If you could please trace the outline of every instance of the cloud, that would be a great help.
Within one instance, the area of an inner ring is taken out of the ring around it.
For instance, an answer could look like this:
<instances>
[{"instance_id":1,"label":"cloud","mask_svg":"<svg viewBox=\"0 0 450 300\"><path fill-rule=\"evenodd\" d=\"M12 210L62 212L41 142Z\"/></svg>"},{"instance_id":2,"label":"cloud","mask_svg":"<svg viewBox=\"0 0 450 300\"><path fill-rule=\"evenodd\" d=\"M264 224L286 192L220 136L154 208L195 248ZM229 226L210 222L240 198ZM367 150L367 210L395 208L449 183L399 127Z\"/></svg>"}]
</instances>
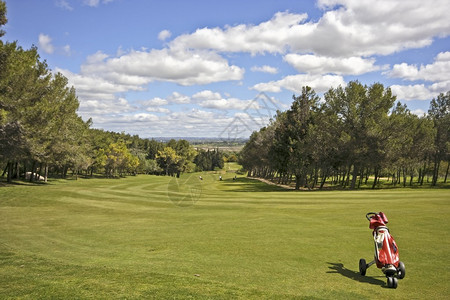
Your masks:
<instances>
[{"instance_id":1,"label":"cloud","mask_svg":"<svg viewBox=\"0 0 450 300\"><path fill-rule=\"evenodd\" d=\"M64 54L67 56L70 56L71 54L71 50L70 45L65 45L62 49Z\"/></svg>"},{"instance_id":2,"label":"cloud","mask_svg":"<svg viewBox=\"0 0 450 300\"><path fill-rule=\"evenodd\" d=\"M119 98L107 99L87 99L80 101L80 106L79 111L82 116L90 117L95 116L96 122L98 117L102 116L105 117L112 114L116 115L134 111L135 110L130 104L127 99L120 97Z\"/></svg>"},{"instance_id":3,"label":"cloud","mask_svg":"<svg viewBox=\"0 0 450 300\"><path fill-rule=\"evenodd\" d=\"M185 49L189 48L202 49L209 49L224 52L249 52L253 54L269 52L270 53L278 53L283 52L288 44L287 42L292 28L307 19L307 14L293 14L285 12L277 12L271 20L255 25L240 24L232 27L227 25L225 29L219 28L205 28L197 29L193 34L185 34L177 37L170 43L170 47L176 49Z\"/></svg>"},{"instance_id":4,"label":"cloud","mask_svg":"<svg viewBox=\"0 0 450 300\"><path fill-rule=\"evenodd\" d=\"M214 82L243 79L244 70L234 65L230 66L224 58L214 52L208 51L185 50L175 51L167 49L156 50L156 48L149 51L132 51L119 57L111 57L100 52L95 54L86 61L81 67L81 73L86 74L95 75L116 84L137 85L144 85L154 81L164 81L173 82L184 85L208 84Z\"/></svg>"},{"instance_id":5,"label":"cloud","mask_svg":"<svg viewBox=\"0 0 450 300\"><path fill-rule=\"evenodd\" d=\"M410 112L420 117L424 116L428 113L421 109L416 109L414 110L413 110Z\"/></svg>"},{"instance_id":6,"label":"cloud","mask_svg":"<svg viewBox=\"0 0 450 300\"><path fill-rule=\"evenodd\" d=\"M65 10L72 11L73 9L68 2L69 1L63 0L56 0L55 3L56 6Z\"/></svg>"},{"instance_id":7,"label":"cloud","mask_svg":"<svg viewBox=\"0 0 450 300\"><path fill-rule=\"evenodd\" d=\"M365 58L357 57L339 58L311 55L287 54L283 59L300 72L312 74L325 74L329 73L341 75L358 75L379 70L387 67L375 66L375 58Z\"/></svg>"},{"instance_id":8,"label":"cloud","mask_svg":"<svg viewBox=\"0 0 450 300\"><path fill-rule=\"evenodd\" d=\"M429 81L438 82L447 80L450 73L450 52L440 52L436 57L432 64L418 66L416 65L410 65L405 63L397 64L393 66L391 71L385 73L391 77L400 78L411 81L422 80Z\"/></svg>"},{"instance_id":9,"label":"cloud","mask_svg":"<svg viewBox=\"0 0 450 300\"><path fill-rule=\"evenodd\" d=\"M107 79L94 75L96 74L77 74L72 72L68 70L56 68L54 72L59 72L63 74L67 79L68 77L69 85L76 87L77 95L92 94L104 94L113 95L119 93L130 91L141 91L145 89L142 86L133 84L120 84L106 80Z\"/></svg>"},{"instance_id":10,"label":"cloud","mask_svg":"<svg viewBox=\"0 0 450 300\"><path fill-rule=\"evenodd\" d=\"M110 2L115 1L113 0L83 0L83 4L91 7L98 7L100 3L105 4L106 4Z\"/></svg>"},{"instance_id":11,"label":"cloud","mask_svg":"<svg viewBox=\"0 0 450 300\"><path fill-rule=\"evenodd\" d=\"M250 108L254 109L258 108L258 107L257 103L253 103L252 100L241 100L236 98L232 98L224 99L226 98L223 98L219 99L213 99L205 100L199 103L200 107L207 108L221 110L244 110Z\"/></svg>"},{"instance_id":12,"label":"cloud","mask_svg":"<svg viewBox=\"0 0 450 300\"><path fill-rule=\"evenodd\" d=\"M422 1L416 0L405 1L379 0L375 5L370 1L340 0L318 1L318 6L326 11L318 21L308 21L307 14L298 14L286 12L278 12L268 21L255 25L240 24L231 26L198 29L192 33L179 36L170 42L170 47L176 49L205 49L223 52L248 52L253 54L264 53L284 53L288 51L295 53L311 53L326 57L353 57L379 55L386 55L407 49L424 47L430 45L435 37L442 37L450 35L450 20L447 13L450 9L450 5L447 0Z\"/></svg>"},{"instance_id":13,"label":"cloud","mask_svg":"<svg viewBox=\"0 0 450 300\"><path fill-rule=\"evenodd\" d=\"M423 84L417 84L415 85L393 85L390 87L392 91L393 94L396 95L399 100L428 100L432 98L434 94Z\"/></svg>"},{"instance_id":14,"label":"cloud","mask_svg":"<svg viewBox=\"0 0 450 300\"><path fill-rule=\"evenodd\" d=\"M429 85L422 84L406 85L393 85L391 88L398 98L404 100L428 100L440 94L450 90L450 81L448 77L450 73L450 52L440 52L435 58L434 62L430 64L417 66L404 63L394 65L391 70L384 73L390 77L395 78L400 78L407 81L417 81L434 82Z\"/></svg>"},{"instance_id":15,"label":"cloud","mask_svg":"<svg viewBox=\"0 0 450 300\"><path fill-rule=\"evenodd\" d=\"M297 75L293 75L287 76L277 81L272 81L264 83L260 83L253 86L252 89L263 92L281 92L282 89L286 89L292 91L300 94L303 86L308 86L314 89L318 93L322 93L327 91L331 88L334 88L340 86L347 86L342 76L334 75L325 75L323 76L319 75L299 74Z\"/></svg>"},{"instance_id":16,"label":"cloud","mask_svg":"<svg viewBox=\"0 0 450 300\"><path fill-rule=\"evenodd\" d=\"M204 90L202 91L197 93L192 96L192 99L195 100L199 101L212 100L220 100L222 99L222 95L221 97L220 93L209 91L211 90Z\"/></svg>"},{"instance_id":17,"label":"cloud","mask_svg":"<svg viewBox=\"0 0 450 300\"><path fill-rule=\"evenodd\" d=\"M187 96L177 92L173 92L167 99L170 103L183 104L187 104L191 102L191 101L190 97Z\"/></svg>"},{"instance_id":18,"label":"cloud","mask_svg":"<svg viewBox=\"0 0 450 300\"><path fill-rule=\"evenodd\" d=\"M45 34L41 34L43 33L39 34L39 46L45 53L52 54L54 51L54 47L51 43L52 40L50 36Z\"/></svg>"},{"instance_id":19,"label":"cloud","mask_svg":"<svg viewBox=\"0 0 450 300\"><path fill-rule=\"evenodd\" d=\"M253 66L251 69L251 71L256 72L260 72L274 74L278 73L278 69L277 68L265 65L260 67L258 66Z\"/></svg>"},{"instance_id":20,"label":"cloud","mask_svg":"<svg viewBox=\"0 0 450 300\"><path fill-rule=\"evenodd\" d=\"M171 112L169 109L161 107L154 107L150 106L152 107L148 107L147 106L146 111L151 112L155 112L167 114Z\"/></svg>"},{"instance_id":21,"label":"cloud","mask_svg":"<svg viewBox=\"0 0 450 300\"><path fill-rule=\"evenodd\" d=\"M171 37L171 32L168 30L162 30L158 35L158 39L163 41Z\"/></svg>"},{"instance_id":22,"label":"cloud","mask_svg":"<svg viewBox=\"0 0 450 300\"><path fill-rule=\"evenodd\" d=\"M168 100L157 97L150 100L146 101L143 102L143 105L148 106L156 106L167 105L169 103Z\"/></svg>"}]
</instances>

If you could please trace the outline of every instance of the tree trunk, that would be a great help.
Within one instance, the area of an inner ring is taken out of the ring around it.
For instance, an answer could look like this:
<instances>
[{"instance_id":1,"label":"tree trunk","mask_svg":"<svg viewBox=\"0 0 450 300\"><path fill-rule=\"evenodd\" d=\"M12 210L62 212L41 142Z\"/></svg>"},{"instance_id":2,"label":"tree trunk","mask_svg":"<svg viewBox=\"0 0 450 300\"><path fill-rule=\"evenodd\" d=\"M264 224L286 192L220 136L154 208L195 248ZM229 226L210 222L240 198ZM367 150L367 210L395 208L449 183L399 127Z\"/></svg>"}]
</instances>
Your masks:
<instances>
[{"instance_id":1,"label":"tree trunk","mask_svg":"<svg viewBox=\"0 0 450 300\"><path fill-rule=\"evenodd\" d=\"M302 177L301 175L297 175L296 173L295 178L295 189L298 190L299 190L301 185L302 185Z\"/></svg>"},{"instance_id":2,"label":"tree trunk","mask_svg":"<svg viewBox=\"0 0 450 300\"><path fill-rule=\"evenodd\" d=\"M359 170L357 166L355 164L353 167L353 171L351 184L350 189L354 190L356 186L356 182L358 175Z\"/></svg>"},{"instance_id":3,"label":"tree trunk","mask_svg":"<svg viewBox=\"0 0 450 300\"><path fill-rule=\"evenodd\" d=\"M33 182L34 178L34 175L36 166L36 162L37 161L33 160L30 174L29 182Z\"/></svg>"},{"instance_id":4,"label":"tree trunk","mask_svg":"<svg viewBox=\"0 0 450 300\"><path fill-rule=\"evenodd\" d=\"M434 166L432 182L431 186L436 186L439 174L440 160L438 156L437 154L434 162Z\"/></svg>"},{"instance_id":5,"label":"tree trunk","mask_svg":"<svg viewBox=\"0 0 450 300\"><path fill-rule=\"evenodd\" d=\"M372 187L372 189L375 189L377 183L378 177L378 168L375 168L375 176L374 181Z\"/></svg>"},{"instance_id":6,"label":"tree trunk","mask_svg":"<svg viewBox=\"0 0 450 300\"><path fill-rule=\"evenodd\" d=\"M45 164L44 171L44 182L47 183L48 177L48 166L49 165Z\"/></svg>"},{"instance_id":7,"label":"tree trunk","mask_svg":"<svg viewBox=\"0 0 450 300\"><path fill-rule=\"evenodd\" d=\"M7 165L7 181L8 183L12 183L12 176L13 164L10 162L8 162Z\"/></svg>"},{"instance_id":8,"label":"tree trunk","mask_svg":"<svg viewBox=\"0 0 450 300\"><path fill-rule=\"evenodd\" d=\"M403 173L403 187L406 187L406 182L407 180L406 171L404 167L402 171Z\"/></svg>"},{"instance_id":9,"label":"tree trunk","mask_svg":"<svg viewBox=\"0 0 450 300\"><path fill-rule=\"evenodd\" d=\"M17 177L15 178L20 179L20 166L19 162L16 162L16 175Z\"/></svg>"},{"instance_id":10,"label":"tree trunk","mask_svg":"<svg viewBox=\"0 0 450 300\"><path fill-rule=\"evenodd\" d=\"M448 174L449 173L450 161L447 162L447 167L445 175L444 182L445 184L447 182Z\"/></svg>"},{"instance_id":11,"label":"tree trunk","mask_svg":"<svg viewBox=\"0 0 450 300\"><path fill-rule=\"evenodd\" d=\"M363 177L364 177L363 170L365 169L361 168L361 172L359 176L358 185L358 189L359 189L362 183Z\"/></svg>"},{"instance_id":12,"label":"tree trunk","mask_svg":"<svg viewBox=\"0 0 450 300\"><path fill-rule=\"evenodd\" d=\"M2 174L2 177L6 176L4 175L7 174L8 168L8 164L7 164Z\"/></svg>"},{"instance_id":13,"label":"tree trunk","mask_svg":"<svg viewBox=\"0 0 450 300\"><path fill-rule=\"evenodd\" d=\"M421 185L422 187L424 180L425 175L427 172L427 165L425 161L423 168L422 169L421 176L419 180L420 187Z\"/></svg>"},{"instance_id":14,"label":"tree trunk","mask_svg":"<svg viewBox=\"0 0 450 300\"><path fill-rule=\"evenodd\" d=\"M319 189L321 190L323 187L326 181L326 180L328 173L328 169L326 169L322 175L322 178L321 183Z\"/></svg>"}]
</instances>

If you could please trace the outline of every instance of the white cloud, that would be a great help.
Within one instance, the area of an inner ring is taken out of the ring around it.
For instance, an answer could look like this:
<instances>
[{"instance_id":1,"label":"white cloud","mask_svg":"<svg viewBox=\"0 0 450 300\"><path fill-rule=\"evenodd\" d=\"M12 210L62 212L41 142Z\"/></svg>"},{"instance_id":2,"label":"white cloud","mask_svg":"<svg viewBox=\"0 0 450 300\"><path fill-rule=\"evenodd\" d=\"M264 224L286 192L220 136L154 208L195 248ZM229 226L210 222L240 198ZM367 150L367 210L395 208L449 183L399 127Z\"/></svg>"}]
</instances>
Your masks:
<instances>
[{"instance_id":1,"label":"white cloud","mask_svg":"<svg viewBox=\"0 0 450 300\"><path fill-rule=\"evenodd\" d=\"M213 99L205 100L199 103L200 107L222 110L244 110L250 108L255 109L259 108L258 104L255 102L254 104L252 100L242 100L235 98L230 98L226 99L223 98L219 99Z\"/></svg>"},{"instance_id":2,"label":"white cloud","mask_svg":"<svg viewBox=\"0 0 450 300\"><path fill-rule=\"evenodd\" d=\"M168 100L157 97L150 100L142 102L146 106L156 106L167 105L169 103Z\"/></svg>"},{"instance_id":3,"label":"white cloud","mask_svg":"<svg viewBox=\"0 0 450 300\"><path fill-rule=\"evenodd\" d=\"M232 52L249 52L253 54L268 52L273 53L283 52L288 44L287 40L293 27L306 20L307 14L296 14L277 12L271 20L255 25L240 24L232 27L227 25L225 29L217 28L204 28L198 29L193 33L179 36L170 43L170 47L176 49L185 49L189 48L202 49L212 49L217 51Z\"/></svg>"},{"instance_id":4,"label":"white cloud","mask_svg":"<svg viewBox=\"0 0 450 300\"><path fill-rule=\"evenodd\" d=\"M162 30L158 35L158 39L163 41L171 37L171 32L168 30Z\"/></svg>"},{"instance_id":5,"label":"white cloud","mask_svg":"<svg viewBox=\"0 0 450 300\"><path fill-rule=\"evenodd\" d=\"M150 106L152 107L147 107L145 110L149 112L155 112L167 114L171 112L169 109L161 107L154 107Z\"/></svg>"},{"instance_id":6,"label":"white cloud","mask_svg":"<svg viewBox=\"0 0 450 300\"><path fill-rule=\"evenodd\" d=\"M448 91L450 91L450 80L444 80L446 81L441 81L433 84L430 86L430 90L436 93L445 93Z\"/></svg>"},{"instance_id":7,"label":"white cloud","mask_svg":"<svg viewBox=\"0 0 450 300\"><path fill-rule=\"evenodd\" d=\"M421 109L416 109L414 110L413 110L410 112L420 117L422 117L428 113Z\"/></svg>"},{"instance_id":8,"label":"white cloud","mask_svg":"<svg viewBox=\"0 0 450 300\"><path fill-rule=\"evenodd\" d=\"M394 95L397 95L397 99L402 100L427 100L431 99L434 95L424 84L417 84L415 85L393 85L390 87Z\"/></svg>"},{"instance_id":9,"label":"white cloud","mask_svg":"<svg viewBox=\"0 0 450 300\"><path fill-rule=\"evenodd\" d=\"M106 80L106 79L95 75L95 74L84 75L83 73L79 74L74 73L68 70L56 68L54 72L59 72L63 74L68 80L70 86L74 86L77 92L77 95L89 94L93 95L98 94L104 94L113 95L116 93L126 92L131 90L136 91L142 91L143 87L133 84L120 84Z\"/></svg>"},{"instance_id":10,"label":"white cloud","mask_svg":"<svg viewBox=\"0 0 450 300\"><path fill-rule=\"evenodd\" d=\"M71 50L70 45L65 45L63 48L63 53L68 56L72 55L71 54Z\"/></svg>"},{"instance_id":11,"label":"white cloud","mask_svg":"<svg viewBox=\"0 0 450 300\"><path fill-rule=\"evenodd\" d=\"M287 76L280 80L276 81L272 81L265 83L260 83L253 86L252 89L264 92L281 92L282 88L292 91L296 93L301 93L302 87L305 86L309 86L314 89L316 93L322 93L329 90L330 88L334 88L340 86L345 86L346 84L342 76L334 75L325 75L323 76L319 75L299 74L297 75L293 75Z\"/></svg>"},{"instance_id":12,"label":"white cloud","mask_svg":"<svg viewBox=\"0 0 450 300\"><path fill-rule=\"evenodd\" d=\"M126 116L124 119L126 120L124 121L141 122L154 122L159 120L158 116L152 114L146 113L138 113L130 116Z\"/></svg>"},{"instance_id":13,"label":"white cloud","mask_svg":"<svg viewBox=\"0 0 450 300\"><path fill-rule=\"evenodd\" d=\"M434 82L427 86L424 83L411 85L393 85L391 88L394 93L397 94L398 99L409 100L429 100L439 94L450 90L450 81L448 77L450 73L450 52L441 52L436 57L433 63L419 66L415 65L411 65L404 63L394 65L390 71L383 73L388 75L389 77L398 78L409 81L417 81Z\"/></svg>"},{"instance_id":14,"label":"white cloud","mask_svg":"<svg viewBox=\"0 0 450 300\"><path fill-rule=\"evenodd\" d=\"M220 93L209 91L211 90L204 90L197 93L192 96L192 99L197 101L214 100L220 100L222 99L222 95L221 97Z\"/></svg>"},{"instance_id":15,"label":"white cloud","mask_svg":"<svg viewBox=\"0 0 450 300\"><path fill-rule=\"evenodd\" d=\"M385 73L389 76L392 77L400 78L411 81L421 80L437 82L448 80L448 76L450 73L450 52L440 52L436 57L432 64L418 66L416 65L411 65L404 63L394 65L391 71Z\"/></svg>"},{"instance_id":16,"label":"white cloud","mask_svg":"<svg viewBox=\"0 0 450 300\"><path fill-rule=\"evenodd\" d=\"M183 104L187 104L191 102L191 101L190 97L187 96L177 92L173 92L167 99L170 103Z\"/></svg>"},{"instance_id":17,"label":"white cloud","mask_svg":"<svg viewBox=\"0 0 450 300\"><path fill-rule=\"evenodd\" d=\"M138 85L143 85L156 80L173 82L183 85L208 84L208 83L232 80L240 80L243 76L244 70L234 65L230 66L226 60L216 53L209 51L182 50L176 51L165 49L157 50L153 49L149 51L132 51L119 57L110 57L100 52L95 54L91 57L82 66L80 71L84 74L89 74L98 76L117 84Z\"/></svg>"},{"instance_id":18,"label":"white cloud","mask_svg":"<svg viewBox=\"0 0 450 300\"><path fill-rule=\"evenodd\" d=\"M266 65L262 66L253 66L251 69L251 71L256 72L260 72L274 74L278 73L278 69L277 68Z\"/></svg>"},{"instance_id":19,"label":"white cloud","mask_svg":"<svg viewBox=\"0 0 450 300\"><path fill-rule=\"evenodd\" d=\"M374 71L380 70L382 67L374 65L375 63L375 58L366 58L356 57L338 58L312 55L286 54L284 60L290 64L300 72L314 74L324 74L331 73L341 75L358 75Z\"/></svg>"},{"instance_id":20,"label":"white cloud","mask_svg":"<svg viewBox=\"0 0 450 300\"><path fill-rule=\"evenodd\" d=\"M163 106L169 104L169 100L157 97L152 99L145 101L140 102L147 112L151 112L166 113L164 114L170 113L170 110L160 106Z\"/></svg>"},{"instance_id":21,"label":"white cloud","mask_svg":"<svg viewBox=\"0 0 450 300\"><path fill-rule=\"evenodd\" d=\"M450 35L450 20L447 13L450 9L450 3L446 0L434 0L428 1L414 0L406 1L380 0L375 3L371 1L343 0L318 1L319 6L327 10L318 21L307 21L308 15L285 12L278 12L268 21L255 25L240 24L223 28L201 28L192 33L179 36L170 43L170 47L177 49L210 49L222 52L277 53L284 53L288 51L299 53L312 53L327 57L352 57L378 55L387 55L399 51L412 48L420 48L431 44L433 38L446 36Z\"/></svg>"},{"instance_id":22,"label":"white cloud","mask_svg":"<svg viewBox=\"0 0 450 300\"><path fill-rule=\"evenodd\" d=\"M72 11L73 9L68 2L69 1L63 0L56 0L55 3L56 6L69 11Z\"/></svg>"},{"instance_id":23,"label":"white cloud","mask_svg":"<svg viewBox=\"0 0 450 300\"><path fill-rule=\"evenodd\" d=\"M95 116L96 120L100 116L107 116L111 114L121 114L135 110L130 104L127 99L123 98L114 98L112 99L89 99L80 101L80 106L79 111L82 116L90 117Z\"/></svg>"},{"instance_id":24,"label":"white cloud","mask_svg":"<svg viewBox=\"0 0 450 300\"><path fill-rule=\"evenodd\" d=\"M91 7L98 7L100 3L105 4L109 3L110 2L115 1L113 0L101 0L103 1L99 0L83 0L83 4L84 4Z\"/></svg>"},{"instance_id":25,"label":"white cloud","mask_svg":"<svg viewBox=\"0 0 450 300\"><path fill-rule=\"evenodd\" d=\"M45 34L41 34L43 33L39 34L39 47L45 52L49 54L52 54L54 51L54 47L51 43L52 40L50 36Z\"/></svg>"},{"instance_id":26,"label":"white cloud","mask_svg":"<svg viewBox=\"0 0 450 300\"><path fill-rule=\"evenodd\" d=\"M98 6L100 2L100 0L83 0L83 2L84 4L89 6L94 7Z\"/></svg>"}]
</instances>

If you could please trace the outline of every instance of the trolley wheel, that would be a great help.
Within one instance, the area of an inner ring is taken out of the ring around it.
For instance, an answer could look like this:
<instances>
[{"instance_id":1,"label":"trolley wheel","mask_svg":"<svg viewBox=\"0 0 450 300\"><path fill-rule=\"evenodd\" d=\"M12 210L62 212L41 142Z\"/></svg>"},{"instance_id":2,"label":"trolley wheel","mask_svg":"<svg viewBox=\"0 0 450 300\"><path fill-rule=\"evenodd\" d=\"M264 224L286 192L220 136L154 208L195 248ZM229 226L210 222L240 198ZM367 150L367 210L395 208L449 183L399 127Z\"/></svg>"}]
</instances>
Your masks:
<instances>
[{"instance_id":1,"label":"trolley wheel","mask_svg":"<svg viewBox=\"0 0 450 300\"><path fill-rule=\"evenodd\" d=\"M396 289L398 285L398 281L397 278L393 277L387 277L387 284L388 288L392 288Z\"/></svg>"},{"instance_id":2,"label":"trolley wheel","mask_svg":"<svg viewBox=\"0 0 450 300\"><path fill-rule=\"evenodd\" d=\"M405 266L403 262L401 261L400 260L397 271L397 275L399 279L403 279L405 276Z\"/></svg>"},{"instance_id":3,"label":"trolley wheel","mask_svg":"<svg viewBox=\"0 0 450 300\"><path fill-rule=\"evenodd\" d=\"M392 288L393 286L393 277L387 277L387 286L388 288Z\"/></svg>"},{"instance_id":4,"label":"trolley wheel","mask_svg":"<svg viewBox=\"0 0 450 300\"><path fill-rule=\"evenodd\" d=\"M359 271L362 276L364 276L366 274L367 266L365 259L360 259L359 264Z\"/></svg>"}]
</instances>

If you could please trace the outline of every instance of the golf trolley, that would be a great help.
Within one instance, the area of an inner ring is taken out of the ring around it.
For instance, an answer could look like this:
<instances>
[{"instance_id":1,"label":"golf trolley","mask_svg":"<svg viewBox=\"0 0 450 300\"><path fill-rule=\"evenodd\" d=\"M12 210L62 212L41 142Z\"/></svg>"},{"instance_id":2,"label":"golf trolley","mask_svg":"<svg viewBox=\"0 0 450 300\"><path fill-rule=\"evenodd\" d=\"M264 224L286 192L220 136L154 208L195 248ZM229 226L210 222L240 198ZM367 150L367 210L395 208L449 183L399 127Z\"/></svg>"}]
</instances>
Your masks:
<instances>
[{"instance_id":1,"label":"golf trolley","mask_svg":"<svg viewBox=\"0 0 450 300\"><path fill-rule=\"evenodd\" d=\"M402 280L405 276L405 266L403 262L399 261L399 254L397 245L394 239L391 235L387 226L388 220L383 212L376 213L370 212L366 214L366 216L370 223L369 228L373 230L373 235L375 247L375 251L374 260L367 264L365 259L360 259L359 264L359 270L361 275L364 276L367 270L371 265L376 264L377 267L380 268L387 278L387 286L390 288L397 288L398 281L397 278Z\"/></svg>"}]
</instances>

